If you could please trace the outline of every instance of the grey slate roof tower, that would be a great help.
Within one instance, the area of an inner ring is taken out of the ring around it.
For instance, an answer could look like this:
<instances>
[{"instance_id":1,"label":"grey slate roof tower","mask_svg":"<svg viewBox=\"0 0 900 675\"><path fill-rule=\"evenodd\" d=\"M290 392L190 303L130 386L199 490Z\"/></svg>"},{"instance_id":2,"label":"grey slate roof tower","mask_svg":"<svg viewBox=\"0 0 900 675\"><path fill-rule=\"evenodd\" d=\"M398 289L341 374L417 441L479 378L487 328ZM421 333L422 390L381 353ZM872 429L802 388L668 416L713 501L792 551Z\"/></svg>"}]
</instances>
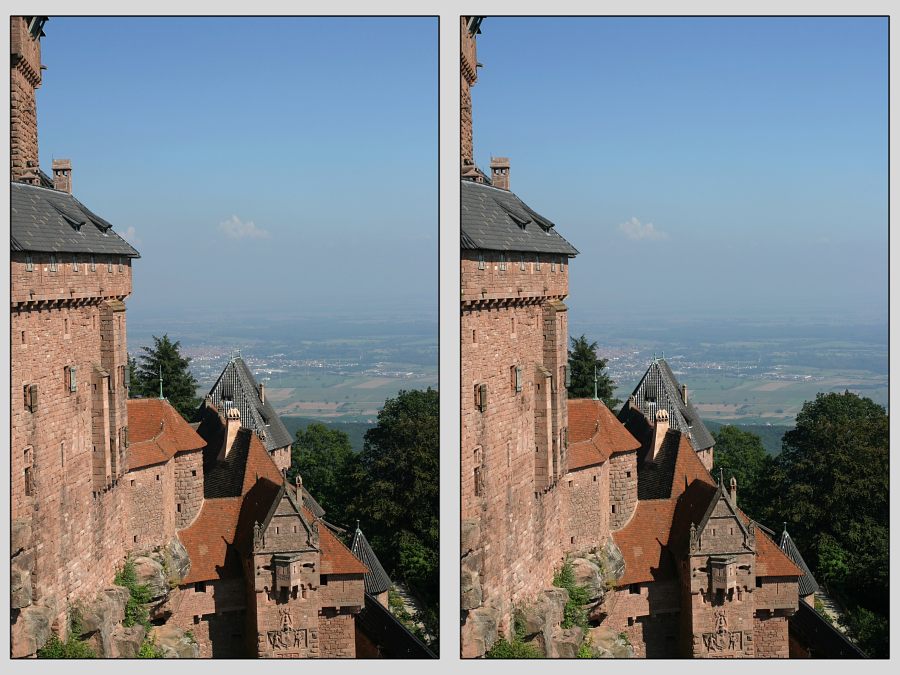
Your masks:
<instances>
[{"instance_id":1,"label":"grey slate roof tower","mask_svg":"<svg viewBox=\"0 0 900 675\"><path fill-rule=\"evenodd\" d=\"M208 396L215 407L223 412L229 407L237 407L240 412L242 425L253 430L264 444L269 452L291 445L293 439L268 400L261 398L259 386L243 359L239 356L230 360L209 392Z\"/></svg>"},{"instance_id":2,"label":"grey slate roof tower","mask_svg":"<svg viewBox=\"0 0 900 675\"><path fill-rule=\"evenodd\" d=\"M365 593L376 596L390 589L392 583L358 524L351 545L351 552L369 569L364 577Z\"/></svg>"},{"instance_id":3,"label":"grey slate roof tower","mask_svg":"<svg viewBox=\"0 0 900 675\"><path fill-rule=\"evenodd\" d=\"M700 452L712 448L716 442L703 423L698 412L688 398L686 389L680 385L670 367L664 359L656 358L652 362L618 416L624 422L630 404L637 408L650 420L654 420L657 410L664 409L668 412L670 427L686 435L695 451Z\"/></svg>"},{"instance_id":4,"label":"grey slate roof tower","mask_svg":"<svg viewBox=\"0 0 900 675\"><path fill-rule=\"evenodd\" d=\"M785 526L779 545L782 551L804 572L804 576L799 579L798 588L798 593L802 598L814 594L819 590L819 586L789 534Z\"/></svg>"}]
</instances>

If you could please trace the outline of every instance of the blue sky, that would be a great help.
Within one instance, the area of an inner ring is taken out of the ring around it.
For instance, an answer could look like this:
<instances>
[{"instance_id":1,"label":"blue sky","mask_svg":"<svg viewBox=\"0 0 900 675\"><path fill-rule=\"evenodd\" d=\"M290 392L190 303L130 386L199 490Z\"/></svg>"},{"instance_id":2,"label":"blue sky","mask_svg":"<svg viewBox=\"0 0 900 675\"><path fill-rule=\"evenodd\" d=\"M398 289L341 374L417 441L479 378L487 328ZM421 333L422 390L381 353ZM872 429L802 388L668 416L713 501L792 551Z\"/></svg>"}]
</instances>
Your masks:
<instances>
[{"instance_id":1,"label":"blue sky","mask_svg":"<svg viewBox=\"0 0 900 675\"><path fill-rule=\"evenodd\" d=\"M281 309L286 312L373 313L397 309L437 316L438 191L437 186L437 23L436 19L272 18L51 18L42 41L42 59L47 68L38 97L40 161L48 172L52 157L72 158L74 194L133 241L143 257L135 263L135 290L128 304L132 318L231 308Z\"/></svg>"},{"instance_id":2,"label":"blue sky","mask_svg":"<svg viewBox=\"0 0 900 675\"><path fill-rule=\"evenodd\" d=\"M511 156L511 188L535 209L547 215L580 251L570 272L572 322L631 313L671 312L727 316L816 316L887 321L887 174L888 84L886 19L542 18L488 18L478 39L479 80L473 91L476 162L487 170L490 154Z\"/></svg>"}]
</instances>

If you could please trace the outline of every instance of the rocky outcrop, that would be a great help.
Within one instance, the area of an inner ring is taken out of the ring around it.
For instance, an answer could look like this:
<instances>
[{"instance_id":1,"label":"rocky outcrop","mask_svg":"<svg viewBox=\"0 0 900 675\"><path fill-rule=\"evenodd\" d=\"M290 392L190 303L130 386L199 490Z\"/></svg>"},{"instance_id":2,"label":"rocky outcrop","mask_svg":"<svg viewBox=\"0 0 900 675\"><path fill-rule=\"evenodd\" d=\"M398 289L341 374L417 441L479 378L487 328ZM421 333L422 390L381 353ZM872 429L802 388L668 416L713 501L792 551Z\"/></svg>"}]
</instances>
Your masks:
<instances>
[{"instance_id":1,"label":"rocky outcrop","mask_svg":"<svg viewBox=\"0 0 900 675\"><path fill-rule=\"evenodd\" d=\"M13 558L20 553L31 547L32 535L31 525L25 519L20 519L12 521L11 534L11 544L10 554Z\"/></svg>"},{"instance_id":2,"label":"rocky outcrop","mask_svg":"<svg viewBox=\"0 0 900 675\"><path fill-rule=\"evenodd\" d=\"M33 550L21 551L10 560L10 597L11 609L23 609L32 604L32 573L34 562L34 555Z\"/></svg>"},{"instance_id":3,"label":"rocky outcrop","mask_svg":"<svg viewBox=\"0 0 900 675\"><path fill-rule=\"evenodd\" d=\"M562 622L564 615L564 608L569 596L568 591L561 588L552 588L543 590L534 603L525 607L518 615L519 628L524 634L526 641L538 634L543 634L546 640L549 640L550 632Z\"/></svg>"},{"instance_id":4,"label":"rocky outcrop","mask_svg":"<svg viewBox=\"0 0 900 675\"><path fill-rule=\"evenodd\" d=\"M188 576L191 568L191 563L188 552L181 542L177 539L173 539L166 547L163 552L166 557L166 564L170 585L178 585L182 580Z\"/></svg>"},{"instance_id":5,"label":"rocky outcrop","mask_svg":"<svg viewBox=\"0 0 900 675\"><path fill-rule=\"evenodd\" d=\"M470 519L461 521L461 556L465 557L467 555L478 548L481 535L479 521Z\"/></svg>"},{"instance_id":6,"label":"rocky outcrop","mask_svg":"<svg viewBox=\"0 0 900 675\"><path fill-rule=\"evenodd\" d=\"M571 566L573 571L574 581L576 585L582 586L587 589L589 600L600 600L606 591L604 583L604 577L600 565L596 562L586 557L572 559Z\"/></svg>"},{"instance_id":7,"label":"rocky outcrop","mask_svg":"<svg viewBox=\"0 0 900 675\"><path fill-rule=\"evenodd\" d=\"M461 562L460 581L460 598L462 610L470 610L475 609L482 604L483 598L480 573L482 564L482 554L480 550L477 552L471 552L462 558Z\"/></svg>"},{"instance_id":8,"label":"rocky outcrop","mask_svg":"<svg viewBox=\"0 0 900 675\"><path fill-rule=\"evenodd\" d=\"M108 656L115 652L113 636L120 623L125 619L125 607L129 598L129 591L122 587L114 586L105 589L99 593L95 601L88 606L79 608L80 620L80 633L78 637L89 642L98 656Z\"/></svg>"},{"instance_id":9,"label":"rocky outcrop","mask_svg":"<svg viewBox=\"0 0 900 675\"><path fill-rule=\"evenodd\" d=\"M138 556L133 559L137 583L139 585L145 585L149 589L150 597L154 600L159 600L168 595L170 589L167 575L163 568L162 562L153 557L147 556Z\"/></svg>"},{"instance_id":10,"label":"rocky outcrop","mask_svg":"<svg viewBox=\"0 0 900 675\"><path fill-rule=\"evenodd\" d=\"M112 632L110 639L111 647L110 651L103 654L108 658L137 658L146 635L146 631L143 625L138 624L129 627L119 626Z\"/></svg>"},{"instance_id":11,"label":"rocky outcrop","mask_svg":"<svg viewBox=\"0 0 900 675\"><path fill-rule=\"evenodd\" d=\"M165 658L199 658L200 654L199 644L181 628L169 625L156 627L151 631L150 638L162 652Z\"/></svg>"},{"instance_id":12,"label":"rocky outcrop","mask_svg":"<svg viewBox=\"0 0 900 675\"><path fill-rule=\"evenodd\" d=\"M462 647L462 658L475 658L483 656L496 642L498 635L499 611L491 607L482 607L467 612L465 622L461 629Z\"/></svg>"},{"instance_id":13,"label":"rocky outcrop","mask_svg":"<svg viewBox=\"0 0 900 675\"><path fill-rule=\"evenodd\" d=\"M31 656L47 642L51 634L51 625L58 612L55 604L46 604L40 603L31 605L23 609L14 611L14 620L11 631L11 654L13 658Z\"/></svg>"},{"instance_id":14,"label":"rocky outcrop","mask_svg":"<svg viewBox=\"0 0 900 675\"><path fill-rule=\"evenodd\" d=\"M595 655L601 658L634 658L634 649L627 641L624 636L610 628L605 626L599 626L590 629L587 636L590 643L590 646Z\"/></svg>"},{"instance_id":15,"label":"rocky outcrop","mask_svg":"<svg viewBox=\"0 0 900 675\"><path fill-rule=\"evenodd\" d=\"M584 632L580 627L576 626L566 629L557 626L550 631L549 639L546 642L544 651L545 655L551 658L577 658L581 646L584 638Z\"/></svg>"}]
</instances>

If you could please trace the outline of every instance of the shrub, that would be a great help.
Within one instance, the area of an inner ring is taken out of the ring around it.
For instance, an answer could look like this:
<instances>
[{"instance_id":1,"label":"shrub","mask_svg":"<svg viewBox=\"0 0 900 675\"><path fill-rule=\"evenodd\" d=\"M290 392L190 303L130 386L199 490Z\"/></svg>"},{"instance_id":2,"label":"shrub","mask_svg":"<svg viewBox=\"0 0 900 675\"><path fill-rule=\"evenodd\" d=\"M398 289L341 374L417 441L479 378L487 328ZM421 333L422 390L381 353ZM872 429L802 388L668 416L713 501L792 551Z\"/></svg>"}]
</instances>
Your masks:
<instances>
[{"instance_id":1,"label":"shrub","mask_svg":"<svg viewBox=\"0 0 900 675\"><path fill-rule=\"evenodd\" d=\"M88 643L79 639L82 628L81 611L76 607L70 607L68 619L69 627L67 640L63 643L57 635L53 634L44 646L37 651L37 658L53 659L96 658L97 655Z\"/></svg>"},{"instance_id":2,"label":"shrub","mask_svg":"<svg viewBox=\"0 0 900 675\"><path fill-rule=\"evenodd\" d=\"M155 639L145 638L138 652L138 658L164 658L164 653L161 648L157 646Z\"/></svg>"},{"instance_id":3,"label":"shrub","mask_svg":"<svg viewBox=\"0 0 900 675\"><path fill-rule=\"evenodd\" d=\"M542 658L542 654L536 646L523 642L516 637L510 642L501 637L494 644L491 648L485 655L486 658L511 659L519 659Z\"/></svg>"},{"instance_id":4,"label":"shrub","mask_svg":"<svg viewBox=\"0 0 900 675\"><path fill-rule=\"evenodd\" d=\"M564 616L561 626L565 629L578 626L586 631L588 624L588 615L585 605L590 601L590 594L587 587L575 584L574 573L571 562L567 560L553 578L553 585L568 590L569 598L564 608Z\"/></svg>"},{"instance_id":5,"label":"shrub","mask_svg":"<svg viewBox=\"0 0 900 675\"><path fill-rule=\"evenodd\" d=\"M122 626L129 627L139 623L149 631L150 627L148 610L146 605L151 599L151 593L149 587L143 584L137 584L134 562L129 558L125 563L122 569L116 573L114 580L115 584L127 588L130 595L125 608L125 618Z\"/></svg>"}]
</instances>

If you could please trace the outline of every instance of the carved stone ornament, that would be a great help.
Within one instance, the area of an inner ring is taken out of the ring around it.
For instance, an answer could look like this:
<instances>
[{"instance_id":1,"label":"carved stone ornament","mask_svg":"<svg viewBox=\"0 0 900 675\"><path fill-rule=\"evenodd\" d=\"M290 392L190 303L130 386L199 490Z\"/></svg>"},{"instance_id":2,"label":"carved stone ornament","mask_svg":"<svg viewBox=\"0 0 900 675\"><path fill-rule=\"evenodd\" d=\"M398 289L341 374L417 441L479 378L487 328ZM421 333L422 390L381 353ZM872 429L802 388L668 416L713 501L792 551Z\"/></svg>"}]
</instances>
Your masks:
<instances>
[{"instance_id":1,"label":"carved stone ornament","mask_svg":"<svg viewBox=\"0 0 900 675\"><path fill-rule=\"evenodd\" d=\"M280 611L281 622L280 629L267 631L267 636L270 648L277 651L291 649L306 648L307 644L307 633L306 629L294 629L293 622L290 612L286 607Z\"/></svg>"}]
</instances>

